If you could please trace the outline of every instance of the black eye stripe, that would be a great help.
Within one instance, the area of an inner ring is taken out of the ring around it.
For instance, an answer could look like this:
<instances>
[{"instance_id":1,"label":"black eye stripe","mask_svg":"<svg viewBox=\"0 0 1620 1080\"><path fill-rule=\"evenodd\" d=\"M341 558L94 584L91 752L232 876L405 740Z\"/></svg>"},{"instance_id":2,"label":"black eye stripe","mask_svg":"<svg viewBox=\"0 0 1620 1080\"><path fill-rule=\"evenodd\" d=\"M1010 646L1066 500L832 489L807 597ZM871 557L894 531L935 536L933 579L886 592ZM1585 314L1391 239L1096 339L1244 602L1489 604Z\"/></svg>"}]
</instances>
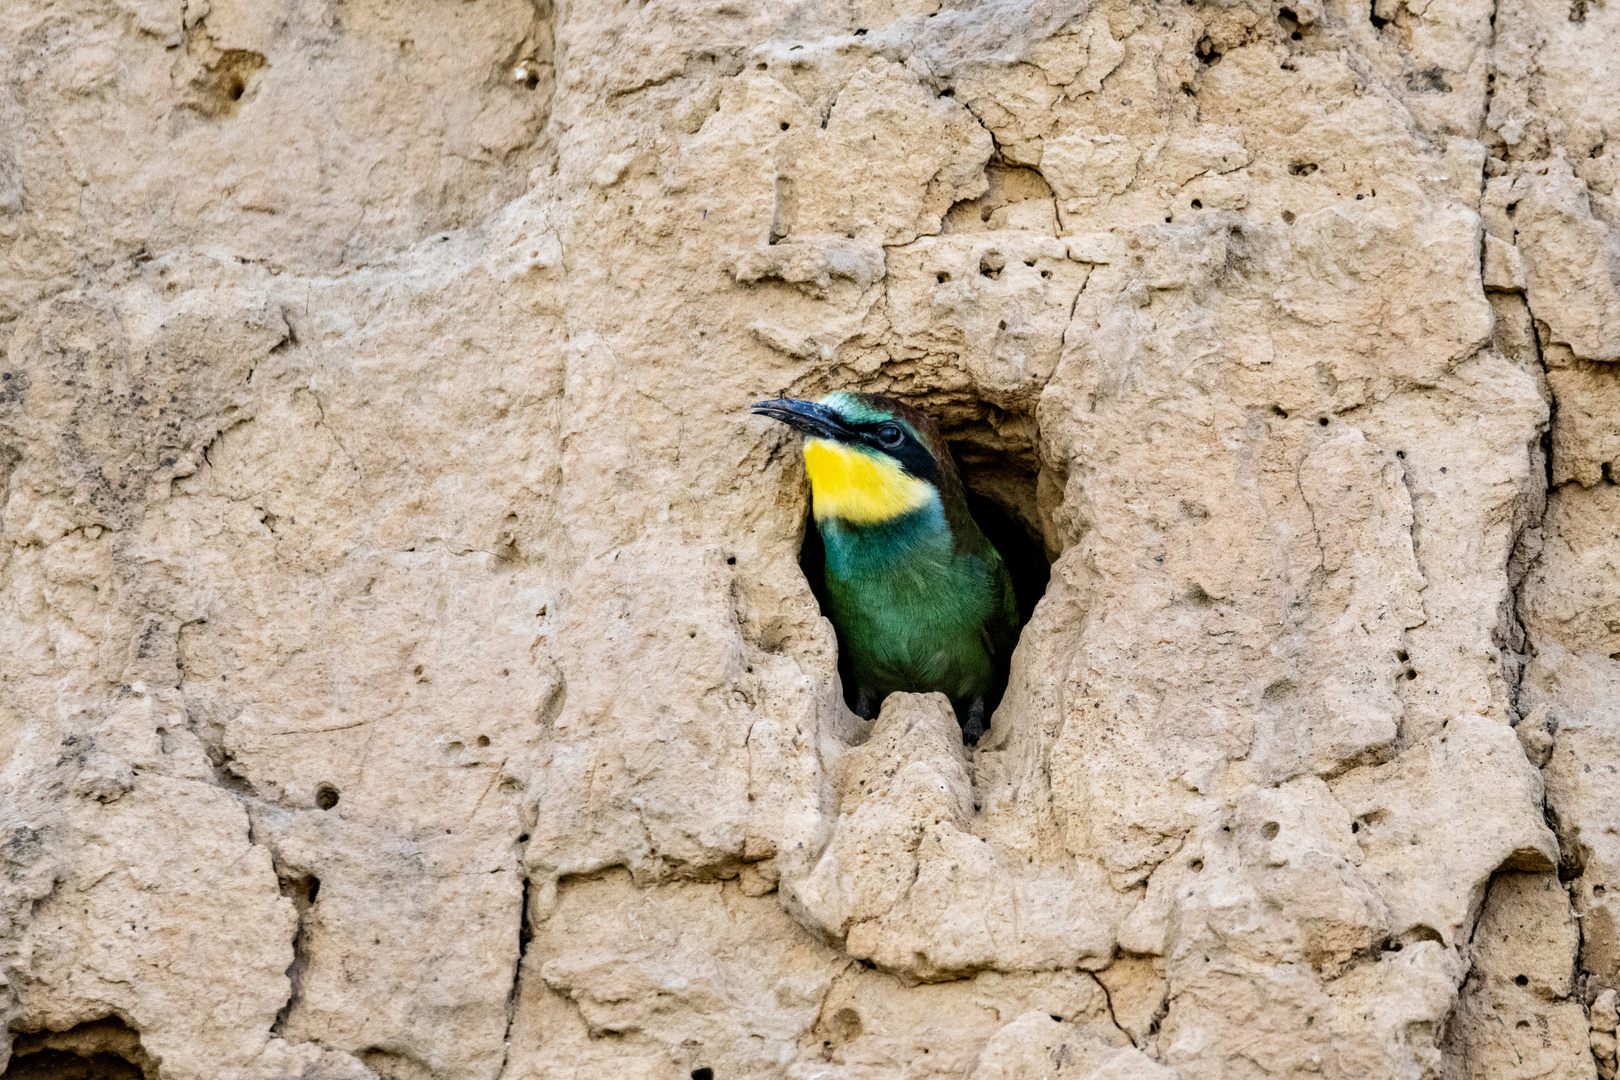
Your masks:
<instances>
[{"instance_id":1,"label":"black eye stripe","mask_svg":"<svg viewBox=\"0 0 1620 1080\"><path fill-rule=\"evenodd\" d=\"M910 474L937 486L941 477L938 464L922 440L905 425L893 420L883 420L869 423L850 425L862 443L893 458ZM888 427L896 428L901 436L897 443L885 444L878 433Z\"/></svg>"},{"instance_id":2,"label":"black eye stripe","mask_svg":"<svg viewBox=\"0 0 1620 1080\"><path fill-rule=\"evenodd\" d=\"M901 433L902 437L909 438L913 437L904 425L892 420L883 420L881 421L849 425L852 429L864 435L870 435L874 436L884 429L891 428Z\"/></svg>"}]
</instances>

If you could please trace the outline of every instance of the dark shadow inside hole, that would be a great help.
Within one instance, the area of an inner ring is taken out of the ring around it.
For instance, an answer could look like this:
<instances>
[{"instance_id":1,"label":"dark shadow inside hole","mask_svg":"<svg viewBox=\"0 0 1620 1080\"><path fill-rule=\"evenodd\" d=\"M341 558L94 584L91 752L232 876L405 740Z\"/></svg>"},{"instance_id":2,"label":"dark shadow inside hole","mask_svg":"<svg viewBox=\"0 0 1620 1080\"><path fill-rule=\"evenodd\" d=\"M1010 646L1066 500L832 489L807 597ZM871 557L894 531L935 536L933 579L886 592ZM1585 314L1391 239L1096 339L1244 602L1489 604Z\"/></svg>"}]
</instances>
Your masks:
<instances>
[{"instance_id":1,"label":"dark shadow inside hole","mask_svg":"<svg viewBox=\"0 0 1620 1080\"><path fill-rule=\"evenodd\" d=\"M108 1053L94 1053L87 1057L66 1051L43 1050L15 1058L3 1075L10 1080L119 1080L141 1080L143 1074L138 1067L118 1056Z\"/></svg>"},{"instance_id":2,"label":"dark shadow inside hole","mask_svg":"<svg viewBox=\"0 0 1620 1080\"><path fill-rule=\"evenodd\" d=\"M1048 585L1051 565L1037 530L1040 518L1035 503L1035 478L1028 466L1011 458L1000 460L999 456L965 444L951 444L953 456L962 475L969 511L979 528L1001 556L1011 579L1019 611L1018 625L1020 636ZM812 516L807 519L799 564L823 614L831 610L825 587L826 550ZM855 683L847 651L840 642L838 668L847 707L856 712ZM1004 682L995 686L986 701L986 720L992 717L1006 688Z\"/></svg>"},{"instance_id":3,"label":"dark shadow inside hole","mask_svg":"<svg viewBox=\"0 0 1620 1080\"><path fill-rule=\"evenodd\" d=\"M138 1080L157 1075L156 1066L142 1048L139 1033L118 1017L108 1017L78 1025L63 1032L45 1031L19 1034L16 1038L10 1063L2 1075L8 1080Z\"/></svg>"},{"instance_id":4,"label":"dark shadow inside hole","mask_svg":"<svg viewBox=\"0 0 1620 1080\"><path fill-rule=\"evenodd\" d=\"M1020 632L1028 622L1049 581L1050 569L1041 542L1027 533L1012 516L993 500L969 491L967 497L970 512L986 537L996 547L1008 569L1018 601Z\"/></svg>"}]
</instances>

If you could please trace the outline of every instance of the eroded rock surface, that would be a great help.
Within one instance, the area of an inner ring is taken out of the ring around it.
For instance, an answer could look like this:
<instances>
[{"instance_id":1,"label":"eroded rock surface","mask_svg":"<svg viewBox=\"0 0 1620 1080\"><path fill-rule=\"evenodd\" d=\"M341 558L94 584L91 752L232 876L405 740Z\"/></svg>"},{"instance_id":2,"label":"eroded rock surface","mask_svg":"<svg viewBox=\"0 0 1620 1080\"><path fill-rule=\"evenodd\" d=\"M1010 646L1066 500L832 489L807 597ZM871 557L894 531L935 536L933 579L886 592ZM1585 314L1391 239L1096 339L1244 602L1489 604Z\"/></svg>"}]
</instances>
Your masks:
<instances>
[{"instance_id":1,"label":"eroded rock surface","mask_svg":"<svg viewBox=\"0 0 1620 1080\"><path fill-rule=\"evenodd\" d=\"M1613 1078L1620 974L1620 256L1620 5L1592 0L1156 3L1139 0L554 3L550 0L18 0L0 28L0 1071L22 1078L80 1067L163 1080L886 1079ZM968 484L1052 563L989 736L967 749L942 698L896 694L869 725L843 706L834 637L799 566L808 502L795 436L746 412L751 400L844 388L898 393L939 417Z\"/></svg>"}]
</instances>

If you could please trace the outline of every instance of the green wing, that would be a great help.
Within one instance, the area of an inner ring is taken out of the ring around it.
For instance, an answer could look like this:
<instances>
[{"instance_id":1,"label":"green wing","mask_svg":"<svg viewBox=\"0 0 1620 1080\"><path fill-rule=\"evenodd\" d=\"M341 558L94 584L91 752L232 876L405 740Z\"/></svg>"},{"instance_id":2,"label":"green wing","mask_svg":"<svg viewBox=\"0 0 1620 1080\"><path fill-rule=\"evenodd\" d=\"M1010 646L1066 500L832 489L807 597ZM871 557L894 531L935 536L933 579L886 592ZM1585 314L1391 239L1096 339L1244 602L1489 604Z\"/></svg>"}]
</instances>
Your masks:
<instances>
[{"instance_id":1,"label":"green wing","mask_svg":"<svg viewBox=\"0 0 1620 1080\"><path fill-rule=\"evenodd\" d=\"M991 609L981 629L985 647L998 667L1005 671L1018 637L1019 608L1012 581L1003 561L995 548L987 543L987 568L991 577Z\"/></svg>"}]
</instances>

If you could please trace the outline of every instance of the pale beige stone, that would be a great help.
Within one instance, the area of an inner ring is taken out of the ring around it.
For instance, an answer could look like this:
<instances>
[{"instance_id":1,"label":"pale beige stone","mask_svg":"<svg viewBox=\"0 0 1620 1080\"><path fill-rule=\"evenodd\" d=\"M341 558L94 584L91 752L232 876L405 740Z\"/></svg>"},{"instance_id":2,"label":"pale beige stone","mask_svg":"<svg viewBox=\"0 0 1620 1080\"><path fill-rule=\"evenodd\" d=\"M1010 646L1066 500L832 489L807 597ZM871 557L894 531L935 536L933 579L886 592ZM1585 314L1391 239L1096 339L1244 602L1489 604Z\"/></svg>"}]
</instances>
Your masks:
<instances>
[{"instance_id":1,"label":"pale beige stone","mask_svg":"<svg viewBox=\"0 0 1620 1080\"><path fill-rule=\"evenodd\" d=\"M1554 1077L1587 1078L1596 1076L1594 1057L1583 1040L1589 1026L1580 1002L1572 999L1574 963L1581 937L1566 894L1554 874L1505 873L1494 879L1472 945L1474 964L1446 1030L1452 1054L1444 1075L1473 1078Z\"/></svg>"},{"instance_id":2,"label":"pale beige stone","mask_svg":"<svg viewBox=\"0 0 1620 1080\"><path fill-rule=\"evenodd\" d=\"M1549 326L1551 341L1568 347L1578 358L1602 361L1620 360L1620 284L1616 283L1616 268L1620 266L1620 234L1595 209L1585 184L1560 157L1525 177L1513 221L1526 262L1527 295L1532 307Z\"/></svg>"},{"instance_id":3,"label":"pale beige stone","mask_svg":"<svg viewBox=\"0 0 1620 1080\"><path fill-rule=\"evenodd\" d=\"M1000 1077L1146 1078L1612 1076L1620 961L1616 487L1620 6L1589 0L1378 0L1374 5L872 0L833 3L18 0L0 24L0 1038L0 1055L110 1053L163 1078L390 1080ZM869 725L842 705L836 639L799 565L808 507L797 436L746 411L753 400L845 388L897 393L937 416L965 477L1054 561L989 735L970 750L940 697L897 695Z\"/></svg>"}]
</instances>

